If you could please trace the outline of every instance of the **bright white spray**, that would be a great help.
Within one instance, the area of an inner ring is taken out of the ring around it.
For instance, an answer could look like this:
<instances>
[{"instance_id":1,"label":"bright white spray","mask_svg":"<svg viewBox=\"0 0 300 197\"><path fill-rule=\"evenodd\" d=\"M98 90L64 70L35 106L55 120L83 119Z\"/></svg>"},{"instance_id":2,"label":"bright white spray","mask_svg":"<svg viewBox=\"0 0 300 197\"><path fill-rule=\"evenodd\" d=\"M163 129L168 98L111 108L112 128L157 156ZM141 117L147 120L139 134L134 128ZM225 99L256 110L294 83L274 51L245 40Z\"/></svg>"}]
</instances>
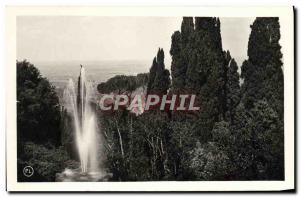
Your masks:
<instances>
[{"instance_id":1,"label":"bright white spray","mask_svg":"<svg viewBox=\"0 0 300 197\"><path fill-rule=\"evenodd\" d=\"M78 90L76 95L76 90L75 85L72 79L69 79L68 85L64 93L64 97L69 105L68 109L72 114L74 122L76 144L81 166L81 171L85 173L96 172L100 172L99 166L98 155L99 148L101 144L100 141L100 137L97 133L98 128L97 127L96 117L95 113L92 109L90 104L91 94L91 84L86 81L85 73L85 69L81 66L80 73L78 80Z\"/></svg>"}]
</instances>

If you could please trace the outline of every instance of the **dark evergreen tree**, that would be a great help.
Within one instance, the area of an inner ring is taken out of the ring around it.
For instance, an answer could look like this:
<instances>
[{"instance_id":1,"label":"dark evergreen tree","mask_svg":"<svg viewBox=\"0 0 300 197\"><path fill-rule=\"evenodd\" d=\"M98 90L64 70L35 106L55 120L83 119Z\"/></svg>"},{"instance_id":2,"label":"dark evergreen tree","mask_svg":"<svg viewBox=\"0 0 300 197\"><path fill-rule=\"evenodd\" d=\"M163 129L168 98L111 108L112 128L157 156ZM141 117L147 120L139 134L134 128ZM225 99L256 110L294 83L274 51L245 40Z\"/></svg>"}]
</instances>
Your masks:
<instances>
[{"instance_id":1,"label":"dark evergreen tree","mask_svg":"<svg viewBox=\"0 0 300 197\"><path fill-rule=\"evenodd\" d=\"M65 147L57 147L66 143L62 139L62 129L65 128L61 125L64 120L62 121L61 110L58 97L55 91L55 87L51 85L49 81L41 75L38 69L32 64L25 60L16 63L17 71L17 155L18 159L17 161L18 181L32 182L55 181L55 173L62 172L65 168L65 162L70 159ZM31 166L34 168L34 172L33 176L29 177L24 176L23 170L25 166Z\"/></svg>"},{"instance_id":2,"label":"dark evergreen tree","mask_svg":"<svg viewBox=\"0 0 300 197\"><path fill-rule=\"evenodd\" d=\"M282 59L281 47L279 43L280 35L279 17L272 17L268 18L264 17L262 18L256 18L256 19L251 27L252 30L250 36L248 46L248 53L249 59L242 65L242 77L244 78L243 91L244 93L243 98L247 109L251 108L256 100L260 100L266 98L267 100L280 116L283 120L283 74L281 57Z\"/></svg>"},{"instance_id":3,"label":"dark evergreen tree","mask_svg":"<svg viewBox=\"0 0 300 197\"><path fill-rule=\"evenodd\" d=\"M225 115L224 106L223 106L226 100L224 93L225 92L224 87L226 82L224 78L225 74L225 67L223 53L221 41L220 28L218 19L210 17L195 17L195 30L190 39L192 51L189 55L190 62L188 65L186 77L186 88L197 94L201 104L201 110L199 122L198 121L199 132L210 133L215 122L224 119Z\"/></svg>"},{"instance_id":4,"label":"dark evergreen tree","mask_svg":"<svg viewBox=\"0 0 300 197\"><path fill-rule=\"evenodd\" d=\"M234 59L231 59L228 66L226 84L226 119L232 124L234 124L234 120L235 110L240 101L240 83L239 79L238 67Z\"/></svg>"},{"instance_id":5,"label":"dark evergreen tree","mask_svg":"<svg viewBox=\"0 0 300 197\"><path fill-rule=\"evenodd\" d=\"M60 108L59 101L54 88L47 79L42 77L38 69L33 65L26 61L17 62L17 109L18 139L22 141L31 141L40 144L48 142L58 146L61 142L60 117Z\"/></svg>"},{"instance_id":6,"label":"dark evergreen tree","mask_svg":"<svg viewBox=\"0 0 300 197\"><path fill-rule=\"evenodd\" d=\"M159 48L157 55L156 59L155 57L152 66L150 70L148 86L147 93L148 94L152 93L160 95L166 94L170 86L171 81L170 80L170 74L168 70L166 68L165 70L164 57L164 50Z\"/></svg>"},{"instance_id":7,"label":"dark evergreen tree","mask_svg":"<svg viewBox=\"0 0 300 197\"><path fill-rule=\"evenodd\" d=\"M154 81L156 76L156 73L158 65L157 62L156 57L154 57L151 68L150 67L149 76L147 87L147 92L150 93L150 92L153 88Z\"/></svg>"},{"instance_id":8,"label":"dark evergreen tree","mask_svg":"<svg viewBox=\"0 0 300 197\"><path fill-rule=\"evenodd\" d=\"M172 59L172 68L171 66L172 72L174 69L174 89L180 90L181 91L185 90L186 80L186 73L189 66L191 62L191 58L193 49L193 44L192 39L194 32L194 21L193 17L183 17L182 23L181 26L181 33L179 32L175 32L172 41L173 46L171 46L171 56L173 52L174 54L174 59Z\"/></svg>"},{"instance_id":9,"label":"dark evergreen tree","mask_svg":"<svg viewBox=\"0 0 300 197\"><path fill-rule=\"evenodd\" d=\"M244 80L242 87L242 101L252 121L250 127L251 132L250 134L251 148L253 157L251 163L251 179L284 179L284 159L283 155L284 151L283 124L283 79L281 47L279 43L280 36L279 21L278 17L271 17L269 18L256 18L251 28L252 29L248 44L248 53L249 59L244 62L242 66L242 77Z\"/></svg>"},{"instance_id":10,"label":"dark evergreen tree","mask_svg":"<svg viewBox=\"0 0 300 197\"><path fill-rule=\"evenodd\" d=\"M178 31L176 31L172 36L172 42L171 46L170 53L172 57L171 69L172 81L172 91L174 91L176 92L184 89L185 87L185 82L187 65L188 64L184 63L182 56L182 48L181 33Z\"/></svg>"}]
</instances>

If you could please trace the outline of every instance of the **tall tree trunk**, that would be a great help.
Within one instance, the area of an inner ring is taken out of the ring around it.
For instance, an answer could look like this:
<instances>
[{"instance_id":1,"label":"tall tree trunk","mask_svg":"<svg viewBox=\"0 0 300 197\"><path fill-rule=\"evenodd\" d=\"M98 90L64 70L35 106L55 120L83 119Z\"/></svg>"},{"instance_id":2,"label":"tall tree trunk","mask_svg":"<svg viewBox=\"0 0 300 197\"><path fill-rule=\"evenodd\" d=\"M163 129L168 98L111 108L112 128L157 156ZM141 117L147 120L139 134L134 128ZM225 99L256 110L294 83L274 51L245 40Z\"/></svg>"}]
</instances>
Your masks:
<instances>
[{"instance_id":1,"label":"tall tree trunk","mask_svg":"<svg viewBox=\"0 0 300 197\"><path fill-rule=\"evenodd\" d=\"M124 154L123 143L122 138L119 127L118 128L118 124L117 120L115 120L118 134L119 138L120 147L123 160L124 158Z\"/></svg>"}]
</instances>

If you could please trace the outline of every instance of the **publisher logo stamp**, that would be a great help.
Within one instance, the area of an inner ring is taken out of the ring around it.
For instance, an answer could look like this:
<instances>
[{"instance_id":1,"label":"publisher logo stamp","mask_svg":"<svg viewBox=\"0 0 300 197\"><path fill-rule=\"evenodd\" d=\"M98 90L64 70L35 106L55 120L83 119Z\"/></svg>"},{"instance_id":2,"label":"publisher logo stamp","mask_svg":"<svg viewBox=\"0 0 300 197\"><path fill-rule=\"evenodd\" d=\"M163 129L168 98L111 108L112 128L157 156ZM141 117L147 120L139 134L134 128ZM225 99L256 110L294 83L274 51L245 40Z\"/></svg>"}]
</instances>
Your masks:
<instances>
[{"instance_id":1,"label":"publisher logo stamp","mask_svg":"<svg viewBox=\"0 0 300 197\"><path fill-rule=\"evenodd\" d=\"M29 177L31 177L34 173L34 171L32 167L30 166L26 166L25 168L24 166L23 172L24 176Z\"/></svg>"}]
</instances>

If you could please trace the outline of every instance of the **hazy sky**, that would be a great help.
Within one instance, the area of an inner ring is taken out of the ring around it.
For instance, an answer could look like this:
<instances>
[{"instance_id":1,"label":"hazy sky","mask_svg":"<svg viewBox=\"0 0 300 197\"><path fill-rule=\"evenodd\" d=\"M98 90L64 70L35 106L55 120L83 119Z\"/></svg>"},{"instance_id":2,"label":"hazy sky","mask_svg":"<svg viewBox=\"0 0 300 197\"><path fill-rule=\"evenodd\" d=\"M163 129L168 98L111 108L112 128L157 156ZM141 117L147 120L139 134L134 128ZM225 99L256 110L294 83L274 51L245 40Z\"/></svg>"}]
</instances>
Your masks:
<instances>
[{"instance_id":1,"label":"hazy sky","mask_svg":"<svg viewBox=\"0 0 300 197\"><path fill-rule=\"evenodd\" d=\"M50 61L67 61L80 60L84 61L113 60L148 60L150 65L153 58L156 54L158 47L163 47L166 57L166 67L170 67L170 57L169 52L171 44L171 36L173 32L180 29L181 21L181 17L101 17L61 16L23 16L17 18L17 56L18 60L26 59L31 62ZM221 30L223 45L223 49L230 50L231 54L237 61L239 65L247 58L247 44L250 31L250 25L254 19L252 18L221 18Z\"/></svg>"}]
</instances>

